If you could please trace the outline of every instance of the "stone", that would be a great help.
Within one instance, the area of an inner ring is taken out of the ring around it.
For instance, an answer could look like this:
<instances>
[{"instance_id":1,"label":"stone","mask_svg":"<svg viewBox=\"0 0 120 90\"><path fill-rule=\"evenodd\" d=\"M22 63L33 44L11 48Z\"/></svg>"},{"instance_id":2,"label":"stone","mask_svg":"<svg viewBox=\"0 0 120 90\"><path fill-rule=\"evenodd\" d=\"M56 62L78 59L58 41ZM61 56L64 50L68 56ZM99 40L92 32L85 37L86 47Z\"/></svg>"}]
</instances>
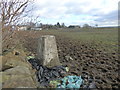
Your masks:
<instances>
[{"instance_id":1,"label":"stone","mask_svg":"<svg viewBox=\"0 0 120 90\"><path fill-rule=\"evenodd\" d=\"M37 53L37 57L40 61L40 64L44 65L42 66L52 67L61 65L58 57L57 45L56 44L55 36L49 35L45 35L41 36L38 40L38 46Z\"/></svg>"},{"instance_id":2,"label":"stone","mask_svg":"<svg viewBox=\"0 0 120 90\"><path fill-rule=\"evenodd\" d=\"M11 76L10 75L6 75L4 72L0 72L0 83L4 83L8 80L9 80Z\"/></svg>"},{"instance_id":3,"label":"stone","mask_svg":"<svg viewBox=\"0 0 120 90\"><path fill-rule=\"evenodd\" d=\"M31 70L30 72L29 68L21 66L16 66L16 67L9 69L5 70L4 72L0 72L0 83L2 83L3 88L11 88L24 87L31 88L35 88L37 84L36 85L36 81L32 78L34 77L34 73L31 73ZM1 78L2 76L2 80Z\"/></svg>"},{"instance_id":4,"label":"stone","mask_svg":"<svg viewBox=\"0 0 120 90\"><path fill-rule=\"evenodd\" d=\"M36 88L35 82L33 80L31 76L27 76L27 77L24 75L10 75L12 76L8 75L4 75L7 76L5 77L10 76L8 79L8 80L5 81L2 86L4 88L16 88L23 87L26 88L24 87L29 88Z\"/></svg>"},{"instance_id":5,"label":"stone","mask_svg":"<svg viewBox=\"0 0 120 90\"><path fill-rule=\"evenodd\" d=\"M29 63L18 60L7 60L7 61L4 66L8 66L12 67L21 66L29 67L30 69L30 64Z\"/></svg>"},{"instance_id":6,"label":"stone","mask_svg":"<svg viewBox=\"0 0 120 90\"><path fill-rule=\"evenodd\" d=\"M70 56L68 55L64 57L66 58L65 59L68 61L72 60L74 59Z\"/></svg>"},{"instance_id":7,"label":"stone","mask_svg":"<svg viewBox=\"0 0 120 90\"><path fill-rule=\"evenodd\" d=\"M19 55L20 53L19 52L15 52L15 55Z\"/></svg>"},{"instance_id":8,"label":"stone","mask_svg":"<svg viewBox=\"0 0 120 90\"><path fill-rule=\"evenodd\" d=\"M3 72L9 75L31 75L30 69L26 67L20 66L16 66L16 67L9 69L8 69Z\"/></svg>"},{"instance_id":9,"label":"stone","mask_svg":"<svg viewBox=\"0 0 120 90\"><path fill-rule=\"evenodd\" d=\"M1 87L4 88L37 88L36 85L37 85L36 83L37 81L35 77L34 79L35 75L35 70L33 70L30 63L26 61L26 59L27 55L26 57L27 52L24 51L24 48L17 48L13 50L9 52L8 52L2 56L0 56L0 64L3 64L0 67L3 67L1 68L0 69L0 84L3 84L1 85L0 85L0 89Z\"/></svg>"}]
</instances>

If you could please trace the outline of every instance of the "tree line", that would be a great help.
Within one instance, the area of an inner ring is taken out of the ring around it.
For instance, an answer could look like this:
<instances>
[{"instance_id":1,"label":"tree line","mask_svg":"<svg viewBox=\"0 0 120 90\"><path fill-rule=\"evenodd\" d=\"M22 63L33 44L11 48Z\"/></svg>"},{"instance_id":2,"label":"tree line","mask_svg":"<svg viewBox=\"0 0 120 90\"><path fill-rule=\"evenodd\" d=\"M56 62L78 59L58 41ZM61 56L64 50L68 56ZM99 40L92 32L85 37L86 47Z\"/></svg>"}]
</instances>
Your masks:
<instances>
[{"instance_id":1,"label":"tree line","mask_svg":"<svg viewBox=\"0 0 120 90\"><path fill-rule=\"evenodd\" d=\"M7 30L11 30L14 26L15 29L16 26L23 25L19 23L21 22L21 20L25 17L27 17L29 12L32 12L32 9L28 10L28 8L26 7L31 6L29 5L35 1L33 0L25 0L21 2L21 0L1 0L0 3L0 23L2 30L3 31ZM58 21L55 25L47 24L45 24L45 25L41 23L39 24L40 21L38 21L39 16L37 16L33 18L31 17L30 21L27 21L29 22L23 24L24 25L28 25L29 27L30 28L37 25L40 26L42 26L42 28L46 28L44 27L49 28L81 28L81 26L79 25L72 25L66 26L65 23L61 23L61 25ZM90 28L93 26L87 25L89 24L84 24L83 27L86 28ZM99 26L96 23L95 27ZM24 20L23 22L25 22Z\"/></svg>"}]
</instances>

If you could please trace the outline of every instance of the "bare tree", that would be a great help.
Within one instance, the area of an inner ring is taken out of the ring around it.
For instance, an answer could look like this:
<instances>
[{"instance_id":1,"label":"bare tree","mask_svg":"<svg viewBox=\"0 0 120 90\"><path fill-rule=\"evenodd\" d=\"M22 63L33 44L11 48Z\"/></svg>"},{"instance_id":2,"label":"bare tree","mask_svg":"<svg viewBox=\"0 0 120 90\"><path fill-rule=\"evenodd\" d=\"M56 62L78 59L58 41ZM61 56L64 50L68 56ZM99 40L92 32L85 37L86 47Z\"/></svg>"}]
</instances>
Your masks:
<instances>
[{"instance_id":1,"label":"bare tree","mask_svg":"<svg viewBox=\"0 0 120 90\"><path fill-rule=\"evenodd\" d=\"M18 25L16 24L20 22L23 17L27 16L28 12L32 11L30 9L28 10L27 8L33 0L0 0L0 25L1 25L0 27L2 31L2 48L3 48L7 45L6 43L10 40L10 36L11 37L15 34L13 30L12 31L12 27Z\"/></svg>"},{"instance_id":2,"label":"bare tree","mask_svg":"<svg viewBox=\"0 0 120 90\"><path fill-rule=\"evenodd\" d=\"M28 0L20 1L22 0L1 0L0 5L0 16L1 14L0 18L1 17L2 31L7 29L6 28L8 29L6 30L10 29L11 26L16 24L21 17L25 11L27 7L28 6L30 1Z\"/></svg>"}]
</instances>

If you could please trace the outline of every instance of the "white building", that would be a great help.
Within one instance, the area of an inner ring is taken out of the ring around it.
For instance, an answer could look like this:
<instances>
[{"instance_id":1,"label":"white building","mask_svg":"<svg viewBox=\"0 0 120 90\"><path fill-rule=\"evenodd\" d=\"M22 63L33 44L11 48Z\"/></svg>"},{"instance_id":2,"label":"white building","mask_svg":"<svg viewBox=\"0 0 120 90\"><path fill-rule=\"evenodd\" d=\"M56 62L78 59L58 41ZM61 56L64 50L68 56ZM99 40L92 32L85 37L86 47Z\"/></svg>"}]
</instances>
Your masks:
<instances>
[{"instance_id":1,"label":"white building","mask_svg":"<svg viewBox=\"0 0 120 90\"><path fill-rule=\"evenodd\" d=\"M43 29L40 27L34 27L30 29L33 30L38 30L38 31Z\"/></svg>"},{"instance_id":2,"label":"white building","mask_svg":"<svg viewBox=\"0 0 120 90\"><path fill-rule=\"evenodd\" d=\"M22 26L18 26L18 31L21 30L27 30L28 28L28 27L24 25Z\"/></svg>"}]
</instances>

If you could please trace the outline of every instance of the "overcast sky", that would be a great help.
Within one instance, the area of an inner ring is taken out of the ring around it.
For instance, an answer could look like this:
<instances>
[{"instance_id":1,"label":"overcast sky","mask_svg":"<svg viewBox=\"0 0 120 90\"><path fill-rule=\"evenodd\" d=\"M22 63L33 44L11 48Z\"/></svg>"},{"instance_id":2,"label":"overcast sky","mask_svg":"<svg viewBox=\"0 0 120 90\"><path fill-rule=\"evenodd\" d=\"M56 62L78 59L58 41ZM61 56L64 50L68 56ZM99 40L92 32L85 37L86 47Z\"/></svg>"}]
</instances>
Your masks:
<instances>
[{"instance_id":1,"label":"overcast sky","mask_svg":"<svg viewBox=\"0 0 120 90\"><path fill-rule=\"evenodd\" d=\"M41 23L48 24L56 24L57 22L64 23L68 26L69 25L82 25L87 23L88 24L92 26L95 26L95 24L98 24L98 26L116 26L118 23L118 4L119 0L35 0L34 7L35 5L34 10L32 14L35 16L38 16L39 14L39 18L41 21Z\"/></svg>"}]
</instances>

